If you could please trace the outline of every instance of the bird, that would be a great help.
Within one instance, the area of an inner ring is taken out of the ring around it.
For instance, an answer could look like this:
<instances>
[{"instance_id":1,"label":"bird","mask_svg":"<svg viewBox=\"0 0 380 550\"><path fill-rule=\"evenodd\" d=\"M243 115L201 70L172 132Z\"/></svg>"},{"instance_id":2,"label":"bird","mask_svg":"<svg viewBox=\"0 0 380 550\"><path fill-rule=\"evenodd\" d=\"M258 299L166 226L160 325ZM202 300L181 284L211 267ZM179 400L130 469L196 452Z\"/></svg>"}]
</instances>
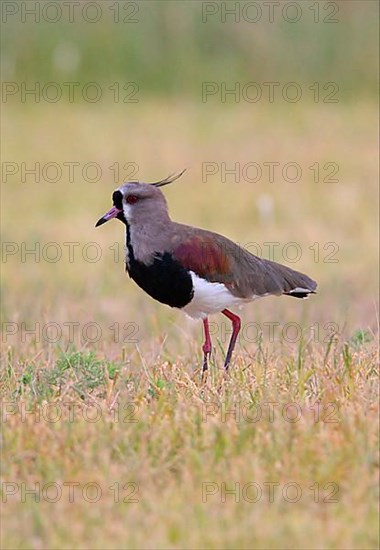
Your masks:
<instances>
[{"instance_id":1,"label":"bird","mask_svg":"<svg viewBox=\"0 0 380 550\"><path fill-rule=\"evenodd\" d=\"M186 170L172 174L160 181L149 183L134 181L124 183L112 193L113 207L97 221L95 228L114 218L119 219L126 227L126 270L130 278L149 295L157 301L185 312L189 317L203 321L204 335L202 376L207 370L212 348L208 317L219 312L225 315L232 323L232 334L225 357L224 368L227 373L241 326L241 318L229 309L269 295L284 295L302 299L316 293L317 283L308 276L281 264L254 255L222 235L206 230L176 222L171 220L166 199L160 188L178 180Z\"/></svg>"}]
</instances>

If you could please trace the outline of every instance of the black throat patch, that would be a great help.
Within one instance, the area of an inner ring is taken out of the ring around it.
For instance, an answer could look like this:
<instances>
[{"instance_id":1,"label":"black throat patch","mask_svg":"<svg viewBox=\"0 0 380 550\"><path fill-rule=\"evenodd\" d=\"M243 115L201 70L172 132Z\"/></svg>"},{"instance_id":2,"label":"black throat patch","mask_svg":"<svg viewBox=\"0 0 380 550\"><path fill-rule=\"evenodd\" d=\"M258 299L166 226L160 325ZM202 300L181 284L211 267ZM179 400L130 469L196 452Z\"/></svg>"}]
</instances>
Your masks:
<instances>
[{"instance_id":1,"label":"black throat patch","mask_svg":"<svg viewBox=\"0 0 380 550\"><path fill-rule=\"evenodd\" d=\"M128 253L128 261L126 265L126 269L131 277L136 283L140 287L154 299L171 307L181 308L187 305L193 299L194 291L191 275L178 261L174 259L170 253L156 254L153 261L147 265L135 259L133 248L130 241L130 235L128 224L126 237Z\"/></svg>"}]
</instances>

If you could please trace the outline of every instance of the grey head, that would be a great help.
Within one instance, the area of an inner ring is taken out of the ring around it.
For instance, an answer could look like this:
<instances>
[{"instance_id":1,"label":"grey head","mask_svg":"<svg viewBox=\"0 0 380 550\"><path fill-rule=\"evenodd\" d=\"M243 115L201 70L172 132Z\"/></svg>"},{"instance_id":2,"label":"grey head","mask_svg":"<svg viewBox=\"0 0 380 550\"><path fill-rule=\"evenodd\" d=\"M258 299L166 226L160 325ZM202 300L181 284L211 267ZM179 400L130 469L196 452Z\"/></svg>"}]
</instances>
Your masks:
<instances>
[{"instance_id":1,"label":"grey head","mask_svg":"<svg viewBox=\"0 0 380 550\"><path fill-rule=\"evenodd\" d=\"M171 183L178 179L185 171L185 169L177 175L173 174L164 179L157 182L149 183L142 183L137 181L125 183L115 190L112 195L113 207L96 222L96 228L113 218L117 218L125 224L131 225L135 222L140 221L158 220L165 221L169 220L168 208L165 196L159 188L163 186Z\"/></svg>"}]
</instances>

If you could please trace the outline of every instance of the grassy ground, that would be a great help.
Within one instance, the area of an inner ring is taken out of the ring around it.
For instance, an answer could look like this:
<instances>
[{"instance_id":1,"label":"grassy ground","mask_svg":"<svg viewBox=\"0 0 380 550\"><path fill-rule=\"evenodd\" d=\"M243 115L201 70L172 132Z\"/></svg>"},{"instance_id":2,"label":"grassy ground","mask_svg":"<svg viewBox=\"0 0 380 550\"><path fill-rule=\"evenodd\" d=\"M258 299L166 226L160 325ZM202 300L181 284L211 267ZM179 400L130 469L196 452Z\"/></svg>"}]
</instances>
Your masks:
<instances>
[{"instance_id":1,"label":"grassy ground","mask_svg":"<svg viewBox=\"0 0 380 550\"><path fill-rule=\"evenodd\" d=\"M1 384L3 407L2 490L2 548L377 548L378 410L376 341L378 337L377 282L377 183L376 106L369 104L306 104L250 108L243 104L221 105L146 101L143 106L102 107L46 105L9 107L3 121L7 142L3 151L3 160L16 163L17 173L3 181L3 247L2 350ZM137 178L151 180L188 166L188 174L165 190L173 219L219 231L252 250L259 245L268 258L268 242L277 243L275 259L311 275L319 282L319 294L306 302L284 298L268 298L246 307L242 313L243 328L228 380L222 377L223 351L228 344L229 328L219 315L212 319L214 349L209 379L203 388L199 381L201 326L145 296L124 274L122 226L114 221L95 231L94 224L108 207L115 182L111 164L138 166ZM21 164L56 162L63 169L66 162L99 162L103 176L94 184L79 171L70 183L67 173L56 183L22 174ZM270 184L263 162L296 163L302 168L302 179L293 183L278 176ZM249 161L261 165L264 175L256 183L228 176L223 184L222 167L240 163L240 173ZM338 166L337 182L315 180L311 166L331 162ZM282 246L295 242L302 255L293 264ZM206 163L216 163L217 174L201 179ZM86 245L95 242L102 255L97 262ZM40 246L35 255L25 255L25 247ZM67 243L78 243L71 259ZM58 261L49 261L58 250L63 254ZM39 502L25 491L36 489Z\"/></svg>"}]
</instances>

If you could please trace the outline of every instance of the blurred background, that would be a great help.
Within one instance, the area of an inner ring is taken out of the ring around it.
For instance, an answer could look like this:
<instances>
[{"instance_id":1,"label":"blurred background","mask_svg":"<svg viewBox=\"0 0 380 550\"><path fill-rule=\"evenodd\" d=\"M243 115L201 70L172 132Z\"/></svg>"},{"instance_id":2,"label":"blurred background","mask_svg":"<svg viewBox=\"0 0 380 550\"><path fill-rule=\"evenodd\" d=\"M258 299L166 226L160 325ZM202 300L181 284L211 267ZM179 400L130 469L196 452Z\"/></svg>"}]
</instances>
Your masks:
<instances>
[{"instance_id":1,"label":"blurred background","mask_svg":"<svg viewBox=\"0 0 380 550\"><path fill-rule=\"evenodd\" d=\"M378 548L378 386L376 346L378 315L378 3L373 1L218 2L156 1L106 1L1 1L2 91L1 275L2 361L0 388L6 411L1 479L26 488L96 483L104 492L96 505L76 492L75 504L64 495L57 500L1 493L7 532L1 532L5 548ZM230 338L230 326L221 314L209 319L214 347L207 385L200 386L202 324L152 300L126 276L124 264L124 228L117 220L95 229L95 223L111 206L112 191L127 180L154 181L187 167L181 179L163 189L173 219L224 234L252 252L306 273L319 282L318 293L307 301L269 296L242 309L242 328L229 378L222 379L223 352ZM258 503L219 494L206 503L202 493L205 482L231 488L254 481L265 489ZM265 482L282 487L298 483L304 494L299 502L281 497L266 501ZM303 416L297 424L276 413L275 422L265 416L267 404L295 404ZM263 406L261 422L236 421L231 409L243 405ZM49 406L63 416L57 422L35 417L35 409ZM102 414L99 423L80 415L94 404ZM139 505L124 499L131 481L138 490ZM204 417L205 406L214 403L227 414ZM136 421L123 420L125 403L138 413Z\"/></svg>"},{"instance_id":2,"label":"blurred background","mask_svg":"<svg viewBox=\"0 0 380 550\"><path fill-rule=\"evenodd\" d=\"M75 345L93 347L115 359L122 351L133 359L137 341L145 352L160 342L169 355L197 349L201 326L147 297L124 274L124 229L117 221L95 230L94 223L110 207L112 190L128 178L151 182L186 167L187 171L180 181L165 189L173 219L220 232L259 255L282 262L317 279L320 293L307 302L270 298L244 308L244 322L256 322L269 346L269 324L293 322L305 326L305 334L323 342L335 331L349 338L357 331L365 331L370 339L377 330L377 244L378 184L377 161L378 7L376 2L281 2L278 6L257 2L4 2L2 44L2 243L2 320L32 329L39 323L98 323L102 330L101 339L92 333ZM24 343L45 355L72 342L66 328L53 344L26 334ZM123 346L113 337L112 323L128 324ZM20 342L21 328L9 328L5 343ZM215 319L215 334L224 341L222 320ZM256 346L256 331L242 341L245 347Z\"/></svg>"}]
</instances>

